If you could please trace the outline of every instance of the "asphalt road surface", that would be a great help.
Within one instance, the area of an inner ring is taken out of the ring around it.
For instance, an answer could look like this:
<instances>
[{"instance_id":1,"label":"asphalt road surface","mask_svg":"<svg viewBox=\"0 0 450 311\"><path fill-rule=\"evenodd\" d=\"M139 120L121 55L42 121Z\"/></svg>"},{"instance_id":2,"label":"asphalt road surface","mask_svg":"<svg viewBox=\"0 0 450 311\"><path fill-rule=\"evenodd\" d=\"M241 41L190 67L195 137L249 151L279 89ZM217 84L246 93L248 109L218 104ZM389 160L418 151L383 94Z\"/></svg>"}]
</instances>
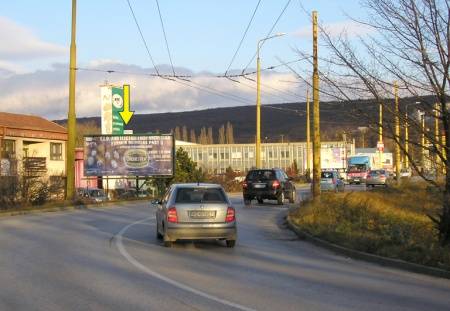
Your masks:
<instances>
[{"instance_id":1,"label":"asphalt road surface","mask_svg":"<svg viewBox=\"0 0 450 311\"><path fill-rule=\"evenodd\" d=\"M383 267L339 256L300 240L283 225L283 216L289 206L280 207L272 203L244 207L241 198L237 196L232 199L237 209L238 223L238 243L234 249L226 248L223 242L178 242L172 249L164 248L155 236L154 209L144 202L128 203L113 207L13 217L0 219L0 310L239 310L450 310L450 280L431 277Z\"/></svg>"}]
</instances>

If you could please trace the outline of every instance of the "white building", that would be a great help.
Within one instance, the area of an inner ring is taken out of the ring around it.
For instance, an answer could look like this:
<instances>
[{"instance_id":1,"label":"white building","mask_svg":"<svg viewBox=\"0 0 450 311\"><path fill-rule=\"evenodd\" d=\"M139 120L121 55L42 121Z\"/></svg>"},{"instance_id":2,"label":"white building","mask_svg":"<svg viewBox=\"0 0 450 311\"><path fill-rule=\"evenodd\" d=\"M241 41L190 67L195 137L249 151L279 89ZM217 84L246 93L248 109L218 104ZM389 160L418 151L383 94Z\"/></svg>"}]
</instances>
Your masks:
<instances>
[{"instance_id":1,"label":"white building","mask_svg":"<svg viewBox=\"0 0 450 311\"><path fill-rule=\"evenodd\" d=\"M65 169L67 132L65 128L53 122L47 120L38 116L25 115L0 112L0 176L17 176L25 173L30 176L43 177L60 177L65 175Z\"/></svg>"}]
</instances>

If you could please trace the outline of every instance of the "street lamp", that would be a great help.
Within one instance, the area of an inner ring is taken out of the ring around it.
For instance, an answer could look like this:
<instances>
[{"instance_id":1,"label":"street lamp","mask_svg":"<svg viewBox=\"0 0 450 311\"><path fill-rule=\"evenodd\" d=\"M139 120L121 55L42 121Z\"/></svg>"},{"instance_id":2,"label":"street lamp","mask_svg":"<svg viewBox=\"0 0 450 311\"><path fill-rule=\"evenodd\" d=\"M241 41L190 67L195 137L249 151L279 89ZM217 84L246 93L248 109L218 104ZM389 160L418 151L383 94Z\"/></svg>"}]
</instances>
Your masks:
<instances>
[{"instance_id":1,"label":"street lamp","mask_svg":"<svg viewBox=\"0 0 450 311\"><path fill-rule=\"evenodd\" d=\"M260 87L260 51L262 43L267 40L285 35L285 33L279 33L259 40L257 44L257 92L256 115L256 168L261 168L261 135L260 112L261 108Z\"/></svg>"}]
</instances>

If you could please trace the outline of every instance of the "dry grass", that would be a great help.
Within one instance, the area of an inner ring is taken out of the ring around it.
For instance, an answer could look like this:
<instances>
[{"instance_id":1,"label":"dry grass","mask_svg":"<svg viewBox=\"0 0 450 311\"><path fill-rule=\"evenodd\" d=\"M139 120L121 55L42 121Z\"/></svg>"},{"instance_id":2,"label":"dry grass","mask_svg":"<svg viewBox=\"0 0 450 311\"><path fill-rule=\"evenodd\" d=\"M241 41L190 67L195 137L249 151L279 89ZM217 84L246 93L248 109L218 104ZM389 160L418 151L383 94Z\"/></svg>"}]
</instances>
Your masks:
<instances>
[{"instance_id":1,"label":"dry grass","mask_svg":"<svg viewBox=\"0 0 450 311\"><path fill-rule=\"evenodd\" d=\"M404 184L400 187L367 192L354 192L322 195L320 202L310 202L298 209L291 212L289 216L291 221L313 235L343 246L375 254L450 270L450 248L444 248L439 245L436 230L433 223L427 215L436 215L442 200L440 195L427 188L425 184Z\"/></svg>"}]
</instances>

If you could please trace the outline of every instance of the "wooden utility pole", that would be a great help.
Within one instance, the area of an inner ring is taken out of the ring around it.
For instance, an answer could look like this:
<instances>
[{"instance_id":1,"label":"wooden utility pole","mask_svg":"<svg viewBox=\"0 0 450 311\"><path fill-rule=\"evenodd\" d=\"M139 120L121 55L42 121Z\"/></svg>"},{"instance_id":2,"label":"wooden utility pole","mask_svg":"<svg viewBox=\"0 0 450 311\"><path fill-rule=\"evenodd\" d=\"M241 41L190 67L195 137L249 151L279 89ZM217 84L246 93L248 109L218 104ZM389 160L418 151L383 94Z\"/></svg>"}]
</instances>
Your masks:
<instances>
[{"instance_id":1,"label":"wooden utility pole","mask_svg":"<svg viewBox=\"0 0 450 311\"><path fill-rule=\"evenodd\" d=\"M396 181L399 182L400 180L400 165L401 167L400 158L400 130L399 109L398 88L398 84L396 80L394 83L395 106L395 138L396 142L395 147L395 161Z\"/></svg>"},{"instance_id":2,"label":"wooden utility pole","mask_svg":"<svg viewBox=\"0 0 450 311\"><path fill-rule=\"evenodd\" d=\"M70 57L69 82L69 99L68 120L67 124L68 136L66 151L66 200L73 200L75 192L75 155L76 133L76 124L75 101L76 64L76 0L72 0L72 17L71 34Z\"/></svg>"},{"instance_id":3,"label":"wooden utility pole","mask_svg":"<svg viewBox=\"0 0 450 311\"><path fill-rule=\"evenodd\" d=\"M316 198L320 195L321 165L321 150L320 127L320 118L319 95L319 85L318 62L318 20L317 11L312 11L313 25L313 129L314 127L313 134L313 197Z\"/></svg>"},{"instance_id":4,"label":"wooden utility pole","mask_svg":"<svg viewBox=\"0 0 450 311\"><path fill-rule=\"evenodd\" d=\"M308 181L310 177L311 167L311 146L310 125L310 106L309 89L307 89L306 98L306 112L307 116L306 121L306 129L307 143L306 150L307 148L306 157L306 171L308 175Z\"/></svg>"}]
</instances>

